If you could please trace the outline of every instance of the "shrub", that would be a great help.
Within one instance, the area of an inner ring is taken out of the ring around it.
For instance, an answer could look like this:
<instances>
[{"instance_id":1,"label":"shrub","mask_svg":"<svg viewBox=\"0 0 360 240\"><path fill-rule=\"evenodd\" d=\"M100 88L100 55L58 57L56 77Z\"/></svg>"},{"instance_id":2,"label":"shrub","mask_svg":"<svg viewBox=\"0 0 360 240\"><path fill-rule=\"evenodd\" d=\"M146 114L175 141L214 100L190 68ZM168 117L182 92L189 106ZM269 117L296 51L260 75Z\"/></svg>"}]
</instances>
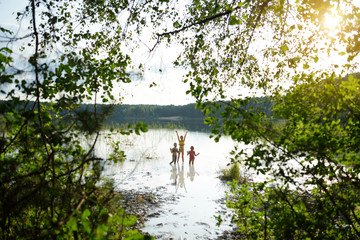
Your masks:
<instances>
[{"instance_id":1,"label":"shrub","mask_svg":"<svg viewBox=\"0 0 360 240\"><path fill-rule=\"evenodd\" d=\"M240 168L238 163L233 163L235 164L231 164L228 168L220 170L220 179L226 181L232 181L234 180L238 182L239 183L245 183L250 181L251 180L249 174L245 173L241 173Z\"/></svg>"}]
</instances>

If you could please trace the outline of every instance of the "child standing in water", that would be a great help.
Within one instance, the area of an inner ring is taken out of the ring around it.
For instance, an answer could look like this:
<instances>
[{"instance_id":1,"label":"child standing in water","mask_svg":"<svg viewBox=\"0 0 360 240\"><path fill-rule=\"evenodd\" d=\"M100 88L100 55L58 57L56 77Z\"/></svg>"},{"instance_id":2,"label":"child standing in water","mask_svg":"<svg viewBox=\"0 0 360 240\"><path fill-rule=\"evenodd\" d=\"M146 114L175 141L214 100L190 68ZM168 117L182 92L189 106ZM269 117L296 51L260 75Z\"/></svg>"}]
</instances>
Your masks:
<instances>
[{"instance_id":1,"label":"child standing in water","mask_svg":"<svg viewBox=\"0 0 360 240\"><path fill-rule=\"evenodd\" d=\"M200 155L199 154L199 153L196 154L194 150L194 148L192 145L190 148L190 151L187 151L187 155L189 155L189 164L194 164L195 155L196 156Z\"/></svg>"},{"instance_id":2,"label":"child standing in water","mask_svg":"<svg viewBox=\"0 0 360 240\"><path fill-rule=\"evenodd\" d=\"M180 138L177 131L176 132L179 143L179 148L178 157L177 161L179 161L180 157L180 154L182 154L182 160L184 163L184 149L185 141L187 133L187 131L184 136L180 136Z\"/></svg>"},{"instance_id":3,"label":"child standing in water","mask_svg":"<svg viewBox=\"0 0 360 240\"><path fill-rule=\"evenodd\" d=\"M172 153L172 160L169 164L171 165L173 163L175 164L176 162L178 150L177 148L177 144L175 143L174 142L174 147L172 148L170 148L170 152Z\"/></svg>"}]
</instances>

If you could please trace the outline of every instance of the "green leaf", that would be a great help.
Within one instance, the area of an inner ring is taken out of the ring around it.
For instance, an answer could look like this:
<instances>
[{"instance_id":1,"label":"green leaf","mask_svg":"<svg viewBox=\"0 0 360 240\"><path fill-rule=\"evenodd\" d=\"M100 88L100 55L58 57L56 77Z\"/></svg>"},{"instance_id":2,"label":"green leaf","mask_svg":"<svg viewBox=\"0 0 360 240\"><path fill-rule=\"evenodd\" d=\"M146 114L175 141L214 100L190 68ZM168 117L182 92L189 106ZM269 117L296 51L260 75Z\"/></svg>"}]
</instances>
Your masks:
<instances>
[{"instance_id":1,"label":"green leaf","mask_svg":"<svg viewBox=\"0 0 360 240\"><path fill-rule=\"evenodd\" d=\"M88 209L86 209L82 214L81 219L82 227L83 227L85 232L90 233L91 233L91 229L90 220L89 222L88 218L91 214L90 210Z\"/></svg>"},{"instance_id":2,"label":"green leaf","mask_svg":"<svg viewBox=\"0 0 360 240\"><path fill-rule=\"evenodd\" d=\"M181 24L177 21L173 23L173 27L176 28L180 28L181 26Z\"/></svg>"},{"instance_id":3,"label":"green leaf","mask_svg":"<svg viewBox=\"0 0 360 240\"><path fill-rule=\"evenodd\" d=\"M236 15L232 15L229 20L229 24L232 25L237 25L241 24L241 20L237 18L237 16Z\"/></svg>"},{"instance_id":4,"label":"green leaf","mask_svg":"<svg viewBox=\"0 0 360 240\"><path fill-rule=\"evenodd\" d=\"M281 51L285 53L287 50L288 52L288 47L285 43L284 45L282 45L280 49L281 49Z\"/></svg>"},{"instance_id":5,"label":"green leaf","mask_svg":"<svg viewBox=\"0 0 360 240\"><path fill-rule=\"evenodd\" d=\"M315 63L317 63L319 59L319 58L320 57L316 56L313 58Z\"/></svg>"},{"instance_id":6,"label":"green leaf","mask_svg":"<svg viewBox=\"0 0 360 240\"><path fill-rule=\"evenodd\" d=\"M70 232L77 231L78 231L77 221L76 218L72 217L67 223L68 224L66 224L70 231Z\"/></svg>"}]
</instances>

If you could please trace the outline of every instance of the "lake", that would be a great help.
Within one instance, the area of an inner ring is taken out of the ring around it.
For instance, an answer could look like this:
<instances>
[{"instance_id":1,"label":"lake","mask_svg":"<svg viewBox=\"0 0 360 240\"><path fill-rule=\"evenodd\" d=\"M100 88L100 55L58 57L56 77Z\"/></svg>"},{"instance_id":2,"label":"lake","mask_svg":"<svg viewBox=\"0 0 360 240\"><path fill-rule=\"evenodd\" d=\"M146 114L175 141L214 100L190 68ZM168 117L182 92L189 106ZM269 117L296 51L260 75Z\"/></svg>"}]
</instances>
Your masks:
<instances>
[{"instance_id":1,"label":"lake","mask_svg":"<svg viewBox=\"0 0 360 240\"><path fill-rule=\"evenodd\" d=\"M125 162L107 165L104 174L114 180L117 190L134 190L159 193L164 196L173 196L175 200L161 206L161 215L149 219L142 230L148 232L159 239L214 239L225 230L229 230L233 227L228 223L217 227L214 216L227 211L223 201L228 187L218 178L220 169L226 168L231 159L229 153L233 148L235 144L229 137L222 137L218 143L209 138L209 133L190 131L187 135L185 145L185 155L192 145L200 155L195 158L194 166L190 166L186 154L184 163L180 162L174 166L169 165L171 158L170 149L177 140L175 130L163 129L154 129L140 135L133 134L128 136L114 134L108 139L101 137L95 153L106 159L111 151L111 141L120 142L121 150L124 150L127 157ZM179 129L179 135L184 135L185 131Z\"/></svg>"}]
</instances>

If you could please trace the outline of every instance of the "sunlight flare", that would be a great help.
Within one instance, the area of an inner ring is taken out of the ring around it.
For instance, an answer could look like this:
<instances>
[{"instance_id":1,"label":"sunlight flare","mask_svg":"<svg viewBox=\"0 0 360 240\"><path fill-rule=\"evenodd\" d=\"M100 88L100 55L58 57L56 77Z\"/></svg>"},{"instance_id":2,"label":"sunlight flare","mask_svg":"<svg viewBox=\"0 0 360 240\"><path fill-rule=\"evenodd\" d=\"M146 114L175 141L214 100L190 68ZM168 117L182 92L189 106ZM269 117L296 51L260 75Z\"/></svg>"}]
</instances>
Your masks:
<instances>
[{"instance_id":1,"label":"sunlight flare","mask_svg":"<svg viewBox=\"0 0 360 240\"><path fill-rule=\"evenodd\" d=\"M323 25L326 29L330 31L334 31L338 30L342 20L340 16L335 14L330 14L326 13L324 17Z\"/></svg>"}]
</instances>

